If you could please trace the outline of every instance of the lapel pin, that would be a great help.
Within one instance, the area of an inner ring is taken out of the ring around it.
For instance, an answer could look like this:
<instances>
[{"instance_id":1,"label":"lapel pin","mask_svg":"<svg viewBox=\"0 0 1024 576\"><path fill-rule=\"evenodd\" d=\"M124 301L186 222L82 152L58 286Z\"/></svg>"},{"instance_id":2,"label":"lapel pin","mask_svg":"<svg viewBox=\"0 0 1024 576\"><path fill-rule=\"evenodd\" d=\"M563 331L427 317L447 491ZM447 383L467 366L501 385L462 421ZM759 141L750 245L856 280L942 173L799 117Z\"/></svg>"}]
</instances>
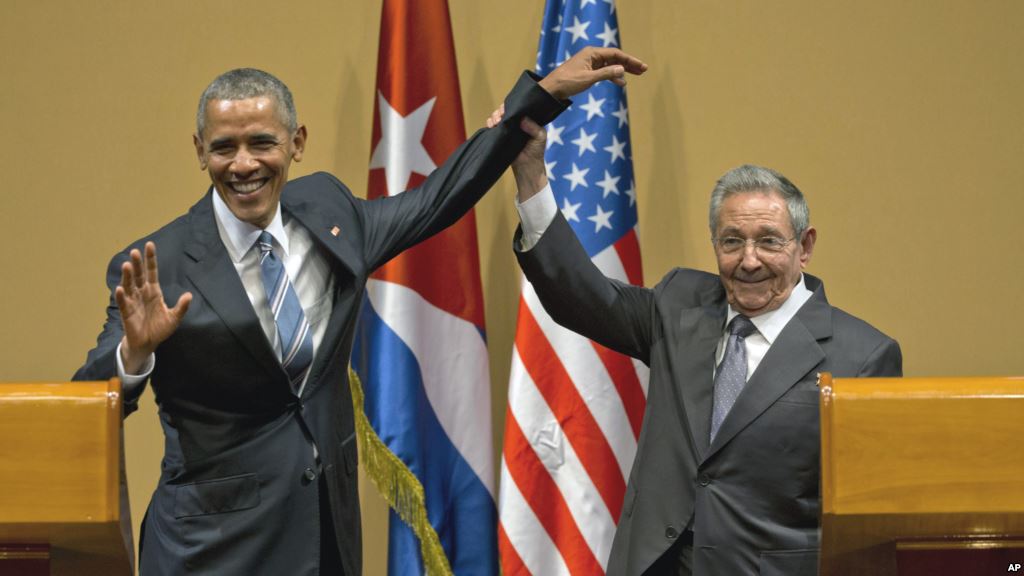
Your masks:
<instances>
[{"instance_id":1,"label":"lapel pin","mask_svg":"<svg viewBox=\"0 0 1024 576\"><path fill-rule=\"evenodd\" d=\"M332 236L336 236L335 237L339 236L340 232L340 228L337 226L333 226L330 232L331 232Z\"/></svg>"}]
</instances>

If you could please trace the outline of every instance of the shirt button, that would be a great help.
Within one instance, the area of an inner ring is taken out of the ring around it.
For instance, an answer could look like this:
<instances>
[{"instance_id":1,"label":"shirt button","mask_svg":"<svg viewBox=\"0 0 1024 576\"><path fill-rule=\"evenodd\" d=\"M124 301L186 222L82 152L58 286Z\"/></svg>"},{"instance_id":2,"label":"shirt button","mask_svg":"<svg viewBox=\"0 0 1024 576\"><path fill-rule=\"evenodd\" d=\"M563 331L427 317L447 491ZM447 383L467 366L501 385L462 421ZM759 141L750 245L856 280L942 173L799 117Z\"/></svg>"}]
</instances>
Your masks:
<instances>
[{"instance_id":1,"label":"shirt button","mask_svg":"<svg viewBox=\"0 0 1024 576\"><path fill-rule=\"evenodd\" d=\"M312 468L308 468L303 472L303 476L307 481L311 482L316 479L316 474Z\"/></svg>"},{"instance_id":2,"label":"shirt button","mask_svg":"<svg viewBox=\"0 0 1024 576\"><path fill-rule=\"evenodd\" d=\"M705 486L709 485L711 481L709 476L706 474L701 474L699 478L699 482L701 486Z\"/></svg>"},{"instance_id":3,"label":"shirt button","mask_svg":"<svg viewBox=\"0 0 1024 576\"><path fill-rule=\"evenodd\" d=\"M671 539L675 539L678 535L678 531L671 525L666 528L665 533L666 538Z\"/></svg>"}]
</instances>

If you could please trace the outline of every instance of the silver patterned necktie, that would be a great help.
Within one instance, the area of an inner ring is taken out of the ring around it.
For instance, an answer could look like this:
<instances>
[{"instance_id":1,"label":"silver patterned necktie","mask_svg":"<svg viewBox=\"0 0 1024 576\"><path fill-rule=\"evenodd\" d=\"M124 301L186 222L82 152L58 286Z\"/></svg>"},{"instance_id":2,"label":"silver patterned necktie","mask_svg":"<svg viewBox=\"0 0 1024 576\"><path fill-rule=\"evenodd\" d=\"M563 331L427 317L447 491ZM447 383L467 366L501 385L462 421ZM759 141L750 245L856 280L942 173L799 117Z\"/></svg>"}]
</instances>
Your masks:
<instances>
[{"instance_id":1,"label":"silver patterned necktie","mask_svg":"<svg viewBox=\"0 0 1024 576\"><path fill-rule=\"evenodd\" d=\"M257 244L260 251L260 264L263 282L267 295L269 306L274 318L278 336L276 352L288 375L292 390L297 394L313 359L312 330L283 264L273 252L273 236L264 230L260 235Z\"/></svg>"},{"instance_id":2,"label":"silver patterned necktie","mask_svg":"<svg viewBox=\"0 0 1024 576\"><path fill-rule=\"evenodd\" d=\"M722 423L746 384L747 364L745 342L745 337L755 332L756 328L749 318L738 314L730 323L730 335L728 339L722 361L717 368L714 383L714 399L710 438L713 441Z\"/></svg>"}]
</instances>

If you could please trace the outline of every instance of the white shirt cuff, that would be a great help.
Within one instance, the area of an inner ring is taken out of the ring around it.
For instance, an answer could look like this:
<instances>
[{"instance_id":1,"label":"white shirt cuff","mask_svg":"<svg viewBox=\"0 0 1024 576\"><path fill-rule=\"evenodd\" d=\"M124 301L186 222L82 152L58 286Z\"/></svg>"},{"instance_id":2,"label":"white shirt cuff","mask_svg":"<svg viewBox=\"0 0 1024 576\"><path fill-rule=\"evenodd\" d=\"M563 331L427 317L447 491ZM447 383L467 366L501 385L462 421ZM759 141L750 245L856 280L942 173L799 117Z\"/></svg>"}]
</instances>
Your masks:
<instances>
[{"instance_id":1,"label":"white shirt cuff","mask_svg":"<svg viewBox=\"0 0 1024 576\"><path fill-rule=\"evenodd\" d=\"M142 391L142 387L151 374L155 366L155 354L150 354L143 366L139 374L131 375L127 374L123 365L121 353L121 344L119 343L116 352L117 373L122 385L122 392L126 398L133 399L138 398Z\"/></svg>"},{"instance_id":2,"label":"white shirt cuff","mask_svg":"<svg viewBox=\"0 0 1024 576\"><path fill-rule=\"evenodd\" d=\"M558 209L550 184L548 184L539 192L522 203L516 202L516 206L522 225L522 236L518 247L520 251L528 251L536 245L555 217Z\"/></svg>"}]
</instances>

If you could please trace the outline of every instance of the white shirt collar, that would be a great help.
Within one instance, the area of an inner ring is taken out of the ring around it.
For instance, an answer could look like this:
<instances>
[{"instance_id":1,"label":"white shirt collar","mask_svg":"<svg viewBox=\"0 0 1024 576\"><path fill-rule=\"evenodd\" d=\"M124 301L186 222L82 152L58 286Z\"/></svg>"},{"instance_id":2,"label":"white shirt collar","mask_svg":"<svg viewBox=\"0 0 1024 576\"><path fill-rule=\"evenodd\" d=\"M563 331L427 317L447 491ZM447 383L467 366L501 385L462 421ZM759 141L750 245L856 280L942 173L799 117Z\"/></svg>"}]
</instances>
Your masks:
<instances>
[{"instance_id":1,"label":"white shirt collar","mask_svg":"<svg viewBox=\"0 0 1024 576\"><path fill-rule=\"evenodd\" d=\"M750 318L758 331L767 341L771 345L792 318L813 294L806 286L802 273L799 281L783 304L777 309ZM738 313L729 304L726 322L726 327Z\"/></svg>"},{"instance_id":2,"label":"white shirt collar","mask_svg":"<svg viewBox=\"0 0 1024 576\"><path fill-rule=\"evenodd\" d=\"M215 217L222 240L233 262L238 263L252 247L263 230L239 219L234 215L215 189L212 193ZM283 251L283 256L287 257L289 250L288 236L285 232L280 204L278 202L274 218L265 230L270 232Z\"/></svg>"}]
</instances>

